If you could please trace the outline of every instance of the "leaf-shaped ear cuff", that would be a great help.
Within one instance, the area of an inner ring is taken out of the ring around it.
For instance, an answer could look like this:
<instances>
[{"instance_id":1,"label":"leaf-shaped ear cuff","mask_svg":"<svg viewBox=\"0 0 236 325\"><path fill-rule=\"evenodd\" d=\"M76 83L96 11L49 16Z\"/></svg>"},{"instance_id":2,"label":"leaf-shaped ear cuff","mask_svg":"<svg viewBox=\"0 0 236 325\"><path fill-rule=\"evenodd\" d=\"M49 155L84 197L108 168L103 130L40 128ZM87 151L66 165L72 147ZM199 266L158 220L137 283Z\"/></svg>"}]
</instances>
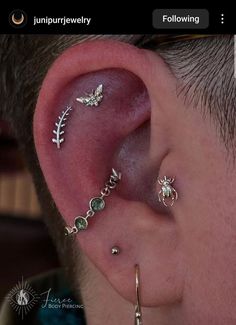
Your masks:
<instances>
[{"instance_id":1,"label":"leaf-shaped ear cuff","mask_svg":"<svg viewBox=\"0 0 236 325\"><path fill-rule=\"evenodd\" d=\"M106 204L105 203L105 197L109 196L110 195L112 190L114 190L120 181L121 179L121 173L116 171L113 167L112 172L108 180L105 184L104 188L100 191L100 196L94 197L90 199L89 204L89 208L85 215L80 215L75 218L73 227L67 226L65 228L65 235L69 235L74 234L80 232L78 231L86 230L88 226L88 218L89 218L93 217L96 213L104 209Z\"/></svg>"},{"instance_id":2,"label":"leaf-shaped ear cuff","mask_svg":"<svg viewBox=\"0 0 236 325\"><path fill-rule=\"evenodd\" d=\"M56 129L53 130L53 134L56 136L53 138L52 137L52 142L56 144L58 149L60 149L61 145L61 143L63 143L65 139L64 139L63 135L65 132L66 131L62 130L66 125L66 122L72 108L71 106L67 106L66 110L65 111L63 110L61 114L58 118L58 122L55 123Z\"/></svg>"}]
</instances>

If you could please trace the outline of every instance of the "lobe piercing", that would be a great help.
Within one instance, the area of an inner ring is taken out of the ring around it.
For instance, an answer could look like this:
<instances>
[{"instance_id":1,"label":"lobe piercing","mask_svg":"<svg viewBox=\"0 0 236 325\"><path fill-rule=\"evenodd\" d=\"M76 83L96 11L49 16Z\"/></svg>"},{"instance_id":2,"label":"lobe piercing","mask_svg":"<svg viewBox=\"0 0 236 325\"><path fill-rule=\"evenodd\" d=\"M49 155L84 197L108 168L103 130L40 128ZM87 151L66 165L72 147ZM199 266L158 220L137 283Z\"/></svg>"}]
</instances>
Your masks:
<instances>
[{"instance_id":1,"label":"lobe piercing","mask_svg":"<svg viewBox=\"0 0 236 325\"><path fill-rule=\"evenodd\" d=\"M103 86L101 83L96 89L94 92L92 89L92 92L88 94L86 93L87 96L83 97L79 97L75 100L87 106L98 106L102 100L103 98Z\"/></svg>"},{"instance_id":2,"label":"lobe piercing","mask_svg":"<svg viewBox=\"0 0 236 325\"><path fill-rule=\"evenodd\" d=\"M58 118L58 122L55 123L56 129L53 130L53 134L55 134L55 138L52 138L52 142L56 144L58 149L60 149L61 145L61 143L65 141L64 137L60 137L65 133L65 131L61 129L64 128L66 124L67 117L72 109L72 107L71 106L67 106L67 108L64 112L64 109L61 114Z\"/></svg>"},{"instance_id":3,"label":"lobe piercing","mask_svg":"<svg viewBox=\"0 0 236 325\"><path fill-rule=\"evenodd\" d=\"M168 207L167 203L166 202L166 198L167 198L171 199L171 203L168 205L173 206L175 202L178 198L178 194L176 190L171 185L175 180L175 178L168 178L165 175L163 179L158 179L158 183L161 185L161 189L158 194L159 202L161 202L165 205L164 206Z\"/></svg>"},{"instance_id":4,"label":"lobe piercing","mask_svg":"<svg viewBox=\"0 0 236 325\"><path fill-rule=\"evenodd\" d=\"M112 255L119 255L120 253L120 248L117 246L113 246L115 247L112 247L111 251Z\"/></svg>"},{"instance_id":5,"label":"lobe piercing","mask_svg":"<svg viewBox=\"0 0 236 325\"><path fill-rule=\"evenodd\" d=\"M135 325L142 325L142 314L140 300L140 281L139 266L137 265L135 265L135 277L136 293L136 297L135 314Z\"/></svg>"},{"instance_id":6,"label":"lobe piercing","mask_svg":"<svg viewBox=\"0 0 236 325\"><path fill-rule=\"evenodd\" d=\"M70 235L78 232L82 230L86 230L88 226L88 218L92 217L98 212L104 209L105 207L105 202L104 198L110 195L112 190L116 188L121 179L121 173L116 171L113 167L112 169L112 173L109 178L109 179L105 184L104 188L102 189L100 193L101 195L97 197L93 197L89 202L89 210L87 211L85 216L78 216L76 217L74 222L74 226L72 227L69 226L65 227L65 235Z\"/></svg>"}]
</instances>

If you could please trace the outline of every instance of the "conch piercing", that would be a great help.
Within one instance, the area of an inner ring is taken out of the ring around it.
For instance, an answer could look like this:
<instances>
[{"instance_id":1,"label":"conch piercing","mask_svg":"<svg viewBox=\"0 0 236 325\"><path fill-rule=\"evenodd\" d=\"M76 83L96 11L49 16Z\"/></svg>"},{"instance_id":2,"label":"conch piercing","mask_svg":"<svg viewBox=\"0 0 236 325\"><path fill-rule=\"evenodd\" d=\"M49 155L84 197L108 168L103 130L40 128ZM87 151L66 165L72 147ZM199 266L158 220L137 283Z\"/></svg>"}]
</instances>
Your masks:
<instances>
[{"instance_id":1,"label":"conch piercing","mask_svg":"<svg viewBox=\"0 0 236 325\"><path fill-rule=\"evenodd\" d=\"M67 118L69 115L69 114L72 109L72 107L71 106L67 106L67 108L64 112L64 109L61 114L58 118L58 122L55 123L56 129L53 130L53 134L55 134L55 136L56 137L52 138L52 142L56 144L58 149L60 149L61 145L61 143L65 140L63 136L62 135L66 132L63 130L61 130L65 127Z\"/></svg>"},{"instance_id":2,"label":"conch piercing","mask_svg":"<svg viewBox=\"0 0 236 325\"><path fill-rule=\"evenodd\" d=\"M75 98L77 99L75 100L87 106L98 106L102 100L103 98L103 86L101 83L96 89L94 92L92 89L92 92L88 94L86 93L87 96Z\"/></svg>"},{"instance_id":3,"label":"conch piercing","mask_svg":"<svg viewBox=\"0 0 236 325\"><path fill-rule=\"evenodd\" d=\"M139 281L140 283L139 266L137 265L135 265L135 279L136 293L136 297L135 314L135 325L141 325L143 324L142 319L142 315L140 301L140 286Z\"/></svg>"},{"instance_id":4,"label":"conch piercing","mask_svg":"<svg viewBox=\"0 0 236 325\"><path fill-rule=\"evenodd\" d=\"M74 225L73 227L68 227L70 226L65 227L65 235L68 235L76 233L82 230L86 230L88 226L88 219L89 217L93 217L96 213L104 209L105 207L105 202L104 198L110 195L112 190L115 189L121 179L121 173L116 171L113 167L112 169L112 173L109 178L109 179L105 184L104 188L100 191L101 196L92 198L89 202L89 210L87 211L85 216L79 216L75 218Z\"/></svg>"},{"instance_id":5,"label":"conch piercing","mask_svg":"<svg viewBox=\"0 0 236 325\"><path fill-rule=\"evenodd\" d=\"M168 206L166 202L166 199L171 199L171 203L168 205L173 206L174 202L178 199L178 194L176 190L171 185L175 180L175 178L168 178L165 175L163 179L158 179L158 183L161 185L161 189L158 194L159 202L162 202L167 208Z\"/></svg>"}]
</instances>

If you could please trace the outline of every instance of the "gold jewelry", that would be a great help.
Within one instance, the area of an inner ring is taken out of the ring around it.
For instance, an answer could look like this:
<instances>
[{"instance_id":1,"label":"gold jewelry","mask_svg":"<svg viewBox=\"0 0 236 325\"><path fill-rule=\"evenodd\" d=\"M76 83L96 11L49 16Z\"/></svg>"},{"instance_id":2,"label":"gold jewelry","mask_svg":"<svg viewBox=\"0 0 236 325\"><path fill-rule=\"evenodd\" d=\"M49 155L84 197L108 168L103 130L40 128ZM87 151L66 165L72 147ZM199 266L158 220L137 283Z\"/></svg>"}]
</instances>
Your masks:
<instances>
[{"instance_id":1,"label":"gold jewelry","mask_svg":"<svg viewBox=\"0 0 236 325\"><path fill-rule=\"evenodd\" d=\"M139 284L140 280L139 273L139 266L137 265L135 265L135 277L136 293L136 297L135 314L135 325L142 325L142 315L140 301L140 295Z\"/></svg>"}]
</instances>

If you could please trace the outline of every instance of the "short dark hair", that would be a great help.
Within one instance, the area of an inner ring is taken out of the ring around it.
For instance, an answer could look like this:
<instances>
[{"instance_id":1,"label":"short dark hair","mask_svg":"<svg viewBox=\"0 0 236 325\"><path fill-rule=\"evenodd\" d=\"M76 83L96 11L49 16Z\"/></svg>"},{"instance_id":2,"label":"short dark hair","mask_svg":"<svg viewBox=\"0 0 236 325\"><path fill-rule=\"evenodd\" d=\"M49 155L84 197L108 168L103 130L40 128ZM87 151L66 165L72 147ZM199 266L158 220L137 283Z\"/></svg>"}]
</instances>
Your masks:
<instances>
[{"instance_id":1,"label":"short dark hair","mask_svg":"<svg viewBox=\"0 0 236 325\"><path fill-rule=\"evenodd\" d=\"M178 93L184 97L186 102L195 108L201 106L203 115L208 114L212 117L219 132L221 137L225 144L227 149L232 149L232 153L235 154L236 126L236 81L234 75L234 40L232 35L220 35L206 38L189 40L184 42L176 42L171 44L160 50L165 60L171 68L174 74L179 79L179 88Z\"/></svg>"}]
</instances>

